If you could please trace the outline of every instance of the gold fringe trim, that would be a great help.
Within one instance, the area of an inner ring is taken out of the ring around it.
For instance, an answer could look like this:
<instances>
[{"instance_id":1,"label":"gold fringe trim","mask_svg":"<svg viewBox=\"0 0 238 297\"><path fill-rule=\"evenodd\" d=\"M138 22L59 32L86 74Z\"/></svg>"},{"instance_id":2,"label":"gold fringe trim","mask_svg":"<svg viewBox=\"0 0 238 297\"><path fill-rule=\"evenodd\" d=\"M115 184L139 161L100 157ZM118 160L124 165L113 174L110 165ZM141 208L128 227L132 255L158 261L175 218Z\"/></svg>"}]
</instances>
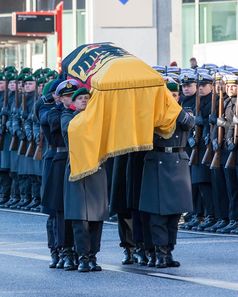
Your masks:
<instances>
[{"instance_id":1,"label":"gold fringe trim","mask_svg":"<svg viewBox=\"0 0 238 297\"><path fill-rule=\"evenodd\" d=\"M73 182L84 178L97 172L100 166L103 163L109 158L111 157L115 157L121 155L134 152L144 151L148 151L153 149L153 144L149 144L149 145L136 146L134 147L128 148L121 150L116 151L112 153L109 153L106 155L101 159L96 167L90 170L89 170L77 175L69 177L69 181Z\"/></svg>"}]
</instances>

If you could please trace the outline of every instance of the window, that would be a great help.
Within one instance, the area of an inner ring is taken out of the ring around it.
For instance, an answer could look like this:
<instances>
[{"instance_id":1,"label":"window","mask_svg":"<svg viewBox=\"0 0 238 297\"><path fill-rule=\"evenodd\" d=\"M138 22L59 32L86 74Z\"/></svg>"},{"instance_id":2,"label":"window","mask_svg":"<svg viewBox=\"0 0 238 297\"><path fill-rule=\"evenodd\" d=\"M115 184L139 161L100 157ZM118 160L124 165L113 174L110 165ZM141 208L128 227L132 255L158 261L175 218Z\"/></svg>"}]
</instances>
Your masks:
<instances>
[{"instance_id":1,"label":"window","mask_svg":"<svg viewBox=\"0 0 238 297\"><path fill-rule=\"evenodd\" d=\"M236 28L237 24L236 19L237 2L229 1L231 2L211 3L200 3L199 8L199 27L200 31L199 42L202 43L232 40L236 40L237 33Z\"/></svg>"}]
</instances>

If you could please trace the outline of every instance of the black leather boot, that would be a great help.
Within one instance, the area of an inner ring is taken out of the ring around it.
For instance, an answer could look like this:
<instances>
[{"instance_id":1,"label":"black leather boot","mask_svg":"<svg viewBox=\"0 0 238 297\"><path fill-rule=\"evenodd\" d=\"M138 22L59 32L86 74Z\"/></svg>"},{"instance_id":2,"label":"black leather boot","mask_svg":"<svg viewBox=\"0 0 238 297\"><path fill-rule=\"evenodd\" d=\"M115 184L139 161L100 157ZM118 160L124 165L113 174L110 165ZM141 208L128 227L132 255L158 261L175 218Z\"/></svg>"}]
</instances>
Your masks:
<instances>
[{"instance_id":1,"label":"black leather boot","mask_svg":"<svg viewBox=\"0 0 238 297\"><path fill-rule=\"evenodd\" d=\"M194 215L191 220L187 223L185 225L183 229L188 230L190 230L194 227L198 226L201 222L202 221L201 217L197 216L199 215Z\"/></svg>"},{"instance_id":2,"label":"black leather boot","mask_svg":"<svg viewBox=\"0 0 238 297\"><path fill-rule=\"evenodd\" d=\"M156 268L167 268L167 246L156 246L156 262L155 264Z\"/></svg>"},{"instance_id":3,"label":"black leather boot","mask_svg":"<svg viewBox=\"0 0 238 297\"><path fill-rule=\"evenodd\" d=\"M125 248L123 252L124 254L124 258L122 260L122 265L124 265L133 264L134 262L131 250L129 249L131 248Z\"/></svg>"},{"instance_id":4,"label":"black leather boot","mask_svg":"<svg viewBox=\"0 0 238 297\"><path fill-rule=\"evenodd\" d=\"M40 206L40 198L36 197L34 197L30 203L22 209L29 211L30 210L32 209L30 208L36 208L39 204Z\"/></svg>"},{"instance_id":5,"label":"black leather boot","mask_svg":"<svg viewBox=\"0 0 238 297\"><path fill-rule=\"evenodd\" d=\"M150 267L155 267L156 259L156 255L155 250L151 250L149 251L147 256L148 260L147 266Z\"/></svg>"},{"instance_id":6,"label":"black leather boot","mask_svg":"<svg viewBox=\"0 0 238 297\"><path fill-rule=\"evenodd\" d=\"M59 260L56 266L57 269L64 269L64 261L65 263L64 259L64 255L63 250L60 250L59 253Z\"/></svg>"},{"instance_id":7,"label":"black leather boot","mask_svg":"<svg viewBox=\"0 0 238 297\"><path fill-rule=\"evenodd\" d=\"M75 270L77 269L77 265L76 267L74 260L74 256L73 252L71 248L67 248L63 250L64 258L64 270L67 271Z\"/></svg>"},{"instance_id":8,"label":"black leather boot","mask_svg":"<svg viewBox=\"0 0 238 297\"><path fill-rule=\"evenodd\" d=\"M180 262L174 260L172 254L173 249L174 251L174 246L173 244L169 244L168 246L167 257L166 259L167 263L167 267L178 267L180 266Z\"/></svg>"},{"instance_id":9,"label":"black leather boot","mask_svg":"<svg viewBox=\"0 0 238 297\"><path fill-rule=\"evenodd\" d=\"M78 271L81 272L88 272L92 269L91 268L89 265L89 257L85 255L79 257L79 262Z\"/></svg>"},{"instance_id":10,"label":"black leather boot","mask_svg":"<svg viewBox=\"0 0 238 297\"><path fill-rule=\"evenodd\" d=\"M215 224L211 226L204 229L204 231L209 232L216 232L217 229L219 229L223 228L228 225L229 222L227 221L229 220L219 219Z\"/></svg>"},{"instance_id":11,"label":"black leather boot","mask_svg":"<svg viewBox=\"0 0 238 297\"><path fill-rule=\"evenodd\" d=\"M203 222L202 222L197 226L192 227L192 230L195 231L204 231L204 229L210 227L216 223L216 221L214 217L210 215L209 215L205 217Z\"/></svg>"},{"instance_id":12,"label":"black leather boot","mask_svg":"<svg viewBox=\"0 0 238 297\"><path fill-rule=\"evenodd\" d=\"M52 250L51 253L51 262L49 264L49 268L56 268L56 266L59 260L58 250Z\"/></svg>"},{"instance_id":13,"label":"black leather boot","mask_svg":"<svg viewBox=\"0 0 238 297\"><path fill-rule=\"evenodd\" d=\"M0 199L0 206L1 208L4 204L8 202L10 198L9 197L5 197L3 195Z\"/></svg>"},{"instance_id":14,"label":"black leather boot","mask_svg":"<svg viewBox=\"0 0 238 297\"><path fill-rule=\"evenodd\" d=\"M14 206L15 207L13 208L20 209L22 209L26 206L31 202L31 199L29 197L23 196L25 197L22 197L18 204ZM12 208L14 207L12 206L9 207Z\"/></svg>"},{"instance_id":15,"label":"black leather boot","mask_svg":"<svg viewBox=\"0 0 238 297\"><path fill-rule=\"evenodd\" d=\"M135 263L137 263L142 266L146 266L148 262L148 259L147 259L144 247L144 244L142 243L140 243L136 245L136 247L133 252L133 258Z\"/></svg>"},{"instance_id":16,"label":"black leather boot","mask_svg":"<svg viewBox=\"0 0 238 297\"><path fill-rule=\"evenodd\" d=\"M216 233L227 234L231 233L230 232L238 227L238 221L236 220L230 220L229 224L223 228L220 228L216 230Z\"/></svg>"},{"instance_id":17,"label":"black leather boot","mask_svg":"<svg viewBox=\"0 0 238 297\"><path fill-rule=\"evenodd\" d=\"M96 272L101 271L102 271L102 270L101 266L97 264L97 259L95 255L90 255L89 257L89 261L90 271Z\"/></svg>"},{"instance_id":18,"label":"black leather boot","mask_svg":"<svg viewBox=\"0 0 238 297\"><path fill-rule=\"evenodd\" d=\"M15 197L10 197L10 198L7 203L6 203L1 207L5 208L8 208L13 205L17 204L20 200L19 198L14 196Z\"/></svg>"}]
</instances>

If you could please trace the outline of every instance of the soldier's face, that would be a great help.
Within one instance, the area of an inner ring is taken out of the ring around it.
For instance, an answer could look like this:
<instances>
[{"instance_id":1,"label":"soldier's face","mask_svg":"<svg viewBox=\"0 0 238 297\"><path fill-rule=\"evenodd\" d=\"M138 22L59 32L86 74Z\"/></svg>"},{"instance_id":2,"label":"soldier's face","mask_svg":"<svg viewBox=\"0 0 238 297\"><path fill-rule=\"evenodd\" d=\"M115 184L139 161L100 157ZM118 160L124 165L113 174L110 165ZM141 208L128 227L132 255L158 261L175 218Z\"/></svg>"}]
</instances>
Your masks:
<instances>
[{"instance_id":1,"label":"soldier's face","mask_svg":"<svg viewBox=\"0 0 238 297\"><path fill-rule=\"evenodd\" d=\"M227 84L226 87L226 92L229 97L232 97L237 96L237 85L235 84Z\"/></svg>"},{"instance_id":2,"label":"soldier's face","mask_svg":"<svg viewBox=\"0 0 238 297\"><path fill-rule=\"evenodd\" d=\"M61 96L56 95L53 93L52 95L56 104L60 103L61 102L60 97Z\"/></svg>"},{"instance_id":3,"label":"soldier's face","mask_svg":"<svg viewBox=\"0 0 238 297\"><path fill-rule=\"evenodd\" d=\"M42 93L43 87L44 85L43 84L39 84L38 89L38 94L41 95Z\"/></svg>"},{"instance_id":4,"label":"soldier's face","mask_svg":"<svg viewBox=\"0 0 238 297\"><path fill-rule=\"evenodd\" d=\"M201 84L203 85L199 85L199 95L201 96L205 96L209 94L212 90L212 84Z\"/></svg>"},{"instance_id":5,"label":"soldier's face","mask_svg":"<svg viewBox=\"0 0 238 297\"><path fill-rule=\"evenodd\" d=\"M23 84L22 81L18 81L18 91L21 92L23 88Z\"/></svg>"},{"instance_id":6,"label":"soldier's face","mask_svg":"<svg viewBox=\"0 0 238 297\"><path fill-rule=\"evenodd\" d=\"M196 83L185 83L187 84L183 84L182 87L182 91L185 96L191 96L195 94L196 92Z\"/></svg>"},{"instance_id":7,"label":"soldier's face","mask_svg":"<svg viewBox=\"0 0 238 297\"><path fill-rule=\"evenodd\" d=\"M36 82L34 81L26 81L24 85L24 89L26 93L35 91L36 87Z\"/></svg>"},{"instance_id":8,"label":"soldier's face","mask_svg":"<svg viewBox=\"0 0 238 297\"><path fill-rule=\"evenodd\" d=\"M0 91L4 91L6 87L6 81L0 81Z\"/></svg>"},{"instance_id":9,"label":"soldier's face","mask_svg":"<svg viewBox=\"0 0 238 297\"><path fill-rule=\"evenodd\" d=\"M70 95L64 95L60 97L60 99L63 104L65 108L70 108L68 107L72 104L72 100L71 95L73 94L68 94Z\"/></svg>"},{"instance_id":10,"label":"soldier's face","mask_svg":"<svg viewBox=\"0 0 238 297\"><path fill-rule=\"evenodd\" d=\"M77 111L82 111L86 109L88 102L90 98L90 95L88 94L83 94L85 95L80 95L76 97L75 101L73 103L76 108Z\"/></svg>"},{"instance_id":11,"label":"soldier's face","mask_svg":"<svg viewBox=\"0 0 238 297\"><path fill-rule=\"evenodd\" d=\"M13 92L14 91L16 90L16 81L14 80L10 80L12 81L9 81L8 85L8 89Z\"/></svg>"},{"instance_id":12,"label":"soldier's face","mask_svg":"<svg viewBox=\"0 0 238 297\"><path fill-rule=\"evenodd\" d=\"M216 81L215 89L216 87L216 92L219 96L220 89L222 88L222 93L225 93L226 92L226 88L223 82L221 84L220 81L218 81L217 83Z\"/></svg>"}]
</instances>

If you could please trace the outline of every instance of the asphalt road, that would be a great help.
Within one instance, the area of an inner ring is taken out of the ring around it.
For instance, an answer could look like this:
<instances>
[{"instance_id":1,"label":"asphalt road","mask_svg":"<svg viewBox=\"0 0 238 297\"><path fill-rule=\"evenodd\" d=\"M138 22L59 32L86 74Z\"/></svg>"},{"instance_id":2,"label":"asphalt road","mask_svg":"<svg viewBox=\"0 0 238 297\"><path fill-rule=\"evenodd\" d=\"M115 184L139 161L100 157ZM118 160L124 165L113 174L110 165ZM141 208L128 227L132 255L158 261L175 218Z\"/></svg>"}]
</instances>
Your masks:
<instances>
[{"instance_id":1,"label":"asphalt road","mask_svg":"<svg viewBox=\"0 0 238 297\"><path fill-rule=\"evenodd\" d=\"M102 272L79 273L75 271L68 272L48 268L49 252L47 248L45 226L47 216L0 210L0 297L60 297L77 296L84 297L88 296L103 297L107 296L120 297L130 296L147 297L153 296L180 297L227 297L238 297L238 236L228 236L179 232L178 244L173 257L181 262L181 267L162 269L140 267L136 264L127 266L121 266L122 250L118 245L119 241L116 224L105 223L101 250L98 259L103 268Z\"/></svg>"}]
</instances>

